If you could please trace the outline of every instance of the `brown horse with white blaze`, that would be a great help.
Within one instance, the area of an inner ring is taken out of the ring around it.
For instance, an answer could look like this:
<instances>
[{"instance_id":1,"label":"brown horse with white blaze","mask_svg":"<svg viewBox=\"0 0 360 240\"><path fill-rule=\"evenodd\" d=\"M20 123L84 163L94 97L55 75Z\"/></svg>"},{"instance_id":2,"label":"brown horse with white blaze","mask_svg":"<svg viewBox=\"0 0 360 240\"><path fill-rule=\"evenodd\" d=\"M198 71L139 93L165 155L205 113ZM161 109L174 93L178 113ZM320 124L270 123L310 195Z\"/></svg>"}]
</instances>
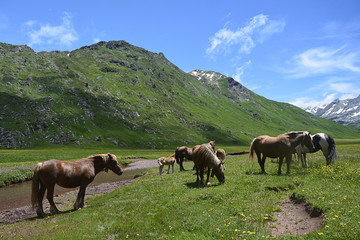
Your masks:
<instances>
[{"instance_id":1,"label":"brown horse with white blaze","mask_svg":"<svg viewBox=\"0 0 360 240\"><path fill-rule=\"evenodd\" d=\"M305 146L310 149L315 149L311 138L310 132L298 131L300 132L291 132L279 135L278 137L262 136L256 137L252 142L250 147L250 151L249 160L252 160L254 156L254 152L256 153L260 167L261 167L262 173L266 174L265 165L265 160L267 157L274 158L279 158L279 163L278 174L281 175L281 168L284 158L286 158L287 164L287 173L290 174L290 165L292 158L292 154L296 146L301 145Z\"/></svg>"},{"instance_id":2,"label":"brown horse with white blaze","mask_svg":"<svg viewBox=\"0 0 360 240\"><path fill-rule=\"evenodd\" d=\"M37 215L40 217L45 217L42 202L46 189L47 191L47 198L50 204L50 210L51 214L59 213L60 212L55 205L53 198L55 184L65 188L72 188L80 186L76 201L74 205L75 210L84 207L84 199L86 187L91 183L99 172L103 170L108 171L108 168L118 175L122 175L122 169L119 164L115 155L109 153L107 154L101 154L82 159L74 162L69 162L53 159L40 163L38 163L34 171L32 182L32 192L31 199L33 208L37 207Z\"/></svg>"}]
</instances>

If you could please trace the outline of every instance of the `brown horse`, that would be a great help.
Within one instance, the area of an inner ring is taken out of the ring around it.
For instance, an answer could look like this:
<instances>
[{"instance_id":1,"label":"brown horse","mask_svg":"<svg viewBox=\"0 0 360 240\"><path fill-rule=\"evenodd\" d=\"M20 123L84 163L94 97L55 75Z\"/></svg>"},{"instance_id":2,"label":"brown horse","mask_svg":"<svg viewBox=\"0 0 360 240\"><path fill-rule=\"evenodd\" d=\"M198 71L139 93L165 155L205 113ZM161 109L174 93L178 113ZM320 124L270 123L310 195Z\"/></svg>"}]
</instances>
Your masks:
<instances>
[{"instance_id":1,"label":"brown horse","mask_svg":"<svg viewBox=\"0 0 360 240\"><path fill-rule=\"evenodd\" d=\"M176 163L180 165L180 171L185 171L183 164L184 158L189 159L187 160L192 160L192 148L191 148L184 146L180 146L182 147L177 147L175 151L175 155Z\"/></svg>"},{"instance_id":2,"label":"brown horse","mask_svg":"<svg viewBox=\"0 0 360 240\"><path fill-rule=\"evenodd\" d=\"M175 155L176 163L180 165L180 171L185 171L183 164L184 158L186 158L188 160L192 160L192 153L194 148L201 145L197 145L192 148L187 147L185 146L177 147L175 151ZM211 148L212 148L215 153L215 140L208 142L207 145Z\"/></svg>"},{"instance_id":3,"label":"brown horse","mask_svg":"<svg viewBox=\"0 0 360 240\"><path fill-rule=\"evenodd\" d=\"M266 174L265 167L265 161L266 157L275 158L279 158L279 163L278 174L281 175L281 167L285 156L287 163L287 173L290 174L290 165L292 158L292 154L296 146L301 145L305 146L310 149L315 149L311 138L310 132L290 132L288 133L282 134L276 137L264 136L260 136L255 138L252 142L250 148L250 152L249 159L252 160L254 156L254 152L256 153L260 167L261 167L262 173ZM260 157L262 153L262 158Z\"/></svg>"},{"instance_id":4,"label":"brown horse","mask_svg":"<svg viewBox=\"0 0 360 240\"><path fill-rule=\"evenodd\" d=\"M209 184L209 180L211 169L221 184L225 182L224 167L223 163L221 162L215 154L212 148L207 144L201 144L203 145L198 145L194 147L192 155L192 160L194 161L196 169L197 179L197 183L199 183L203 186L203 180L204 168L208 168L206 184ZM199 181L199 177L200 175L200 179Z\"/></svg>"},{"instance_id":5,"label":"brown horse","mask_svg":"<svg viewBox=\"0 0 360 240\"><path fill-rule=\"evenodd\" d=\"M165 165L166 165L170 166L168 168L167 174L169 174L170 168L171 166L172 168L172 173L174 173L174 169L175 157L174 159L175 153L170 156L168 157L161 157L158 159L159 169L159 175L163 174L162 173L162 170Z\"/></svg>"},{"instance_id":6,"label":"brown horse","mask_svg":"<svg viewBox=\"0 0 360 240\"><path fill-rule=\"evenodd\" d=\"M68 162L52 159L42 163L38 163L34 171L32 182L32 192L31 199L33 208L37 207L37 215L40 217L45 217L42 202L46 190L47 188L47 198L50 204L50 210L51 214L59 213L60 212L55 205L53 198L55 183L65 188L72 188L80 186L76 201L74 205L75 210L84 207L84 199L86 187L91 183L97 174L104 169L107 172L109 168L115 173L119 175L123 173L115 155L109 153L107 154L101 154L82 159L74 162Z\"/></svg>"},{"instance_id":7,"label":"brown horse","mask_svg":"<svg viewBox=\"0 0 360 240\"><path fill-rule=\"evenodd\" d=\"M219 159L220 160L224 163L226 156L225 150L220 148L221 149L217 149L215 153L216 155Z\"/></svg>"}]
</instances>

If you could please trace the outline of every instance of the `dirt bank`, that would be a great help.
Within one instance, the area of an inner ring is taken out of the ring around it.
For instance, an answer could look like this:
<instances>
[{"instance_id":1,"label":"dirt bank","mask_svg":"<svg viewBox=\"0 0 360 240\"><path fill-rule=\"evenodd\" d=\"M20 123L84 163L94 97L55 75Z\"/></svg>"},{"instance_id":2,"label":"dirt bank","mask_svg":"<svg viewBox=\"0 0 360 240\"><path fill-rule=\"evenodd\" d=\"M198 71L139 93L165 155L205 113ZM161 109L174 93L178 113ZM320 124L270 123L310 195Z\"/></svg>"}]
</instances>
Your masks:
<instances>
[{"instance_id":1,"label":"dirt bank","mask_svg":"<svg viewBox=\"0 0 360 240\"><path fill-rule=\"evenodd\" d=\"M0 230L7 224L16 222L21 221L25 219L36 217L36 213L31 206L22 206L22 207L11 209L5 210L0 212ZM122 186L132 183L136 179L128 179L130 180L125 180L97 185L95 186L91 186L86 189L85 202L88 197L105 194L110 192ZM65 210L71 209L76 199L78 189L74 190L64 194L54 196L54 200L56 204L60 211ZM159 166L158 165L156 160L142 160L131 163L128 168L124 169L124 171L141 170ZM44 205L44 211L49 214L49 205L46 199L43 201Z\"/></svg>"}]
</instances>

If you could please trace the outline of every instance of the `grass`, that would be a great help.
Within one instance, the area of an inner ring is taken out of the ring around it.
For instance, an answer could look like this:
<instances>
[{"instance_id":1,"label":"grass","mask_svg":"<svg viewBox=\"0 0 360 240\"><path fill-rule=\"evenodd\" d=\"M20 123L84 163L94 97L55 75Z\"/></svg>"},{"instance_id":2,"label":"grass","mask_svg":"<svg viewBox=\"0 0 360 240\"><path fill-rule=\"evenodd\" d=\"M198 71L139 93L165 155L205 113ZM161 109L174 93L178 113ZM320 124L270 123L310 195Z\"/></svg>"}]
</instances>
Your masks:
<instances>
[{"instance_id":1,"label":"grass","mask_svg":"<svg viewBox=\"0 0 360 240\"><path fill-rule=\"evenodd\" d=\"M25 181L31 179L36 163L45 161L49 159L56 159L68 161L73 161L92 155L109 152L118 156L118 159L121 164L126 164L132 158L156 159L162 156L167 156L171 154L171 150L159 150L155 151L140 149L117 149L105 147L90 148L84 147L75 147L69 146L67 147L61 146L56 147L52 146L52 147L34 149L12 150L0 150L0 187L11 184Z\"/></svg>"},{"instance_id":2,"label":"grass","mask_svg":"<svg viewBox=\"0 0 360 240\"><path fill-rule=\"evenodd\" d=\"M337 145L339 158L333 166L325 166L325 160L321 153L308 154L309 168L304 169L295 161L292 165L291 174L277 176L277 165L268 158L266 164L268 175L261 175L258 162L248 162L248 155L226 158L226 182L220 185L215 178L211 181L213 185L201 188L195 184L196 177L193 171L179 172L176 166L174 174L158 176L158 168L150 169L147 174L131 184L120 188L108 194L87 199L87 208L78 211L50 216L44 219L32 219L6 226L0 234L4 237L8 237L17 231L16 238L37 239L170 239L262 239L274 238L266 227L273 218L273 211L279 211L278 204L291 196L303 199L314 207L319 208L324 214L324 226L319 230L300 237L281 236L277 239L357 239L360 235L360 205L358 200L360 196L360 151L359 144ZM147 150L135 151L125 150L125 155L141 156L152 157L169 153ZM225 148L226 152L247 150L247 148ZM184 168L191 169L193 163L187 162ZM275 188L281 191L270 190ZM70 209L60 209L65 211Z\"/></svg>"}]
</instances>

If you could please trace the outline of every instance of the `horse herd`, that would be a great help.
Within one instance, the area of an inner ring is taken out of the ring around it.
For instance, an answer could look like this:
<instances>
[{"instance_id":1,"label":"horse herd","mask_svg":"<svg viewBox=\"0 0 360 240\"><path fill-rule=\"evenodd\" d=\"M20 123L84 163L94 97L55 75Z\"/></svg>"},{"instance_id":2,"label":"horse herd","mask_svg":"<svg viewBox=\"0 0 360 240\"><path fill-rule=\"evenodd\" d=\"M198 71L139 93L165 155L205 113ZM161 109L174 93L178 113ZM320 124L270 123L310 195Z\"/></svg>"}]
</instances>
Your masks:
<instances>
[{"instance_id":1,"label":"horse herd","mask_svg":"<svg viewBox=\"0 0 360 240\"><path fill-rule=\"evenodd\" d=\"M123 170L119 164L115 155L109 153L96 155L73 162L69 162L52 159L42 163L38 163L34 171L32 182L32 190L31 199L33 208L37 208L36 212L39 217L45 217L42 202L47 189L47 198L50 204L50 210L51 214L60 213L53 200L54 188L56 184L66 188L72 188L80 186L77 198L74 204L74 210L84 207L84 199L86 187L92 182L97 174L101 171L110 169L116 174L121 175ZM321 149L325 157L327 165L331 163L336 159L337 155L334 141L332 137L323 133L312 135L308 132L302 131L283 133L277 137L263 136L256 137L252 142L250 146L249 158L251 161L256 153L262 173L266 174L265 165L265 160L267 157L279 159L279 163L278 174L281 174L281 166L285 157L287 164L287 173L289 173L292 154L296 153L301 160L305 168L307 166L306 157L306 153L313 153ZM169 165L168 174L171 166L174 172L174 162L178 163L180 167L180 171L184 171L183 162L185 158L194 162L197 176L196 182L203 186L203 175L206 170L207 174L206 184L209 184L209 177L215 175L220 183L225 183L224 163L226 154L222 148L215 151L215 140L210 142L195 146L191 148L184 146L176 148L175 153L168 157L158 158L159 170L161 176L164 165Z\"/></svg>"}]
</instances>

